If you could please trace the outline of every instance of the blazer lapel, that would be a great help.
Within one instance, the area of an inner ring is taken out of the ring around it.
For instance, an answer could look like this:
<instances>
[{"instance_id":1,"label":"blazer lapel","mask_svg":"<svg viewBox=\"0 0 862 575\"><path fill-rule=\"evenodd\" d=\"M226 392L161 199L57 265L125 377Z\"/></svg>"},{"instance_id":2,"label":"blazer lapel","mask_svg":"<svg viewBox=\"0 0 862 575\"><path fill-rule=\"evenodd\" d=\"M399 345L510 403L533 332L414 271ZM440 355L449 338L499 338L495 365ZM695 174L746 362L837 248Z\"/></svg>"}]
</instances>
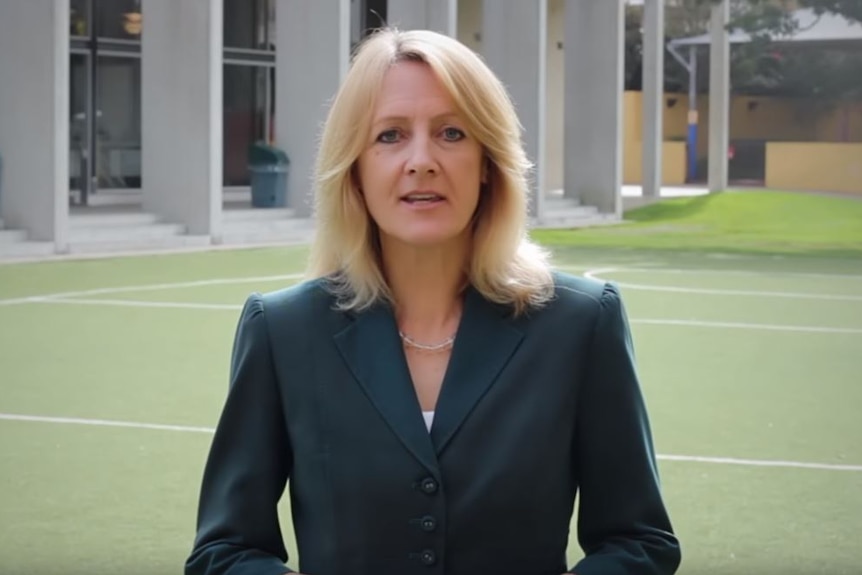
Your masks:
<instances>
[{"instance_id":1,"label":"blazer lapel","mask_svg":"<svg viewBox=\"0 0 862 575\"><path fill-rule=\"evenodd\" d=\"M508 310L503 307L487 301L471 286L465 297L462 319L456 337L455 343L436 407L434 421L431 431L431 439L438 455L442 452L476 404L491 387L523 339L523 333L505 316Z\"/></svg>"},{"instance_id":2,"label":"blazer lapel","mask_svg":"<svg viewBox=\"0 0 862 575\"><path fill-rule=\"evenodd\" d=\"M355 315L355 321L335 336L335 343L354 376L374 406L378 410L392 430L410 452L430 471L435 475L439 474L436 456L427 430L421 415L421 409L412 382L403 351L396 323L390 307L376 304L373 308Z\"/></svg>"}]
</instances>

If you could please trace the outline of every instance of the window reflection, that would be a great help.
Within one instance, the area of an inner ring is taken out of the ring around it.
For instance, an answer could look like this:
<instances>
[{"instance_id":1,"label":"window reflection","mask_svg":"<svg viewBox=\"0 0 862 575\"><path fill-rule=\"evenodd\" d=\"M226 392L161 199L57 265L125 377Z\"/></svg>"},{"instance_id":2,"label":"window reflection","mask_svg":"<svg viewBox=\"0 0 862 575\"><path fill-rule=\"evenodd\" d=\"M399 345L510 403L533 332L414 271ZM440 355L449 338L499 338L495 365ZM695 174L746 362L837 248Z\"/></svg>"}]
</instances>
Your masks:
<instances>
[{"instance_id":1,"label":"window reflection","mask_svg":"<svg viewBox=\"0 0 862 575\"><path fill-rule=\"evenodd\" d=\"M139 40L142 32L141 0L95 0L95 20L97 35L103 38Z\"/></svg>"},{"instance_id":2,"label":"window reflection","mask_svg":"<svg viewBox=\"0 0 862 575\"><path fill-rule=\"evenodd\" d=\"M270 19L274 12L274 0L224 0L223 8L224 14L223 26L224 44L225 48L234 48L260 50L272 50L271 32Z\"/></svg>"},{"instance_id":3,"label":"window reflection","mask_svg":"<svg viewBox=\"0 0 862 575\"><path fill-rule=\"evenodd\" d=\"M75 203L87 204L90 196L105 188L139 188L141 183L141 79L140 38L142 33L141 0L69 0L71 47L70 74L70 188Z\"/></svg>"},{"instance_id":4,"label":"window reflection","mask_svg":"<svg viewBox=\"0 0 862 575\"><path fill-rule=\"evenodd\" d=\"M223 122L224 184L228 186L244 186L249 184L247 161L249 147L254 143L268 138L266 105L268 101L267 92L271 84L267 81L270 69L264 66L238 65L224 65Z\"/></svg>"},{"instance_id":5,"label":"window reflection","mask_svg":"<svg viewBox=\"0 0 862 575\"><path fill-rule=\"evenodd\" d=\"M75 36L84 37L89 36L90 8L90 0L70 0L70 35Z\"/></svg>"},{"instance_id":6,"label":"window reflection","mask_svg":"<svg viewBox=\"0 0 862 575\"><path fill-rule=\"evenodd\" d=\"M141 163L141 60L132 58L99 56L97 60L96 124L95 129L96 142L95 159L96 176L100 188L140 188Z\"/></svg>"}]
</instances>

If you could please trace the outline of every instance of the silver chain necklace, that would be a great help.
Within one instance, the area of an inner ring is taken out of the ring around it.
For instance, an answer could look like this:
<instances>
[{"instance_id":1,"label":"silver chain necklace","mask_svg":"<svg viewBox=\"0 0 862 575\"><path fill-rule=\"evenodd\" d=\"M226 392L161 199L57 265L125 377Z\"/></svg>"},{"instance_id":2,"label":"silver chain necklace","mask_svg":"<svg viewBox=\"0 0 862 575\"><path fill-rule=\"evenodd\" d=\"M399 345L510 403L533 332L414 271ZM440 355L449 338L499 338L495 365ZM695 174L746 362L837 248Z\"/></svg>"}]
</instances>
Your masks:
<instances>
[{"instance_id":1,"label":"silver chain necklace","mask_svg":"<svg viewBox=\"0 0 862 575\"><path fill-rule=\"evenodd\" d=\"M454 335L437 344L430 345L419 343L412 339L403 332L399 331L400 336L405 345L419 350L431 352L437 352L447 350L453 346L455 337Z\"/></svg>"}]
</instances>

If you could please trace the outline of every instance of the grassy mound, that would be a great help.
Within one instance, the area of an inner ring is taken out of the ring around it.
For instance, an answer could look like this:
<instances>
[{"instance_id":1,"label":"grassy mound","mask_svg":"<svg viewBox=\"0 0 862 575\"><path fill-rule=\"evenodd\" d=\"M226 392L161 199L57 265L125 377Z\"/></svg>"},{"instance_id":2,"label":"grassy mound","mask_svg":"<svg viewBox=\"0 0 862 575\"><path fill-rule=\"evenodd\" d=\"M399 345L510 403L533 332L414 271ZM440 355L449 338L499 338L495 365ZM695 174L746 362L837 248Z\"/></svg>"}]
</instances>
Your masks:
<instances>
[{"instance_id":1,"label":"grassy mound","mask_svg":"<svg viewBox=\"0 0 862 575\"><path fill-rule=\"evenodd\" d=\"M550 246L584 246L650 249L699 250L728 252L821 254L843 256L862 256L862 203L859 199L809 194L762 191L741 191L667 200L632 210L625 214L626 223L618 226L565 230L535 230L532 234L537 241Z\"/></svg>"}]
</instances>

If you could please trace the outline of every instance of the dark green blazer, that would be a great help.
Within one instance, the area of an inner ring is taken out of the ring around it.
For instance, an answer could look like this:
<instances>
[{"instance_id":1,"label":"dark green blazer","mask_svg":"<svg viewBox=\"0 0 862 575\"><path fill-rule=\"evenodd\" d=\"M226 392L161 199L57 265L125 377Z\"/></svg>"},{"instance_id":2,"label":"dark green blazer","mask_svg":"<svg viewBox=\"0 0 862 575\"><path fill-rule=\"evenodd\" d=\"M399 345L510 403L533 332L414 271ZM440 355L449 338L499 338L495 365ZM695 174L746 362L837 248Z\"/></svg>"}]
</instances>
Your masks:
<instances>
[{"instance_id":1,"label":"dark green blazer","mask_svg":"<svg viewBox=\"0 0 862 575\"><path fill-rule=\"evenodd\" d=\"M586 557L571 569L580 575L664 575L676 572L681 553L661 496L648 420L636 373L628 324L616 286L560 274L556 278L556 298L549 306L517 319L468 288L462 318L430 434L425 427L391 309L384 304L360 313L339 312L320 280L265 295L251 295L241 315L233 351L230 388L206 465L200 499L197 536L185 569L187 575L277 575L286 571L287 557L275 507L288 482L300 564L289 566L309 575L558 575L567 570L566 552L575 496L579 493L578 538Z\"/></svg>"}]
</instances>

